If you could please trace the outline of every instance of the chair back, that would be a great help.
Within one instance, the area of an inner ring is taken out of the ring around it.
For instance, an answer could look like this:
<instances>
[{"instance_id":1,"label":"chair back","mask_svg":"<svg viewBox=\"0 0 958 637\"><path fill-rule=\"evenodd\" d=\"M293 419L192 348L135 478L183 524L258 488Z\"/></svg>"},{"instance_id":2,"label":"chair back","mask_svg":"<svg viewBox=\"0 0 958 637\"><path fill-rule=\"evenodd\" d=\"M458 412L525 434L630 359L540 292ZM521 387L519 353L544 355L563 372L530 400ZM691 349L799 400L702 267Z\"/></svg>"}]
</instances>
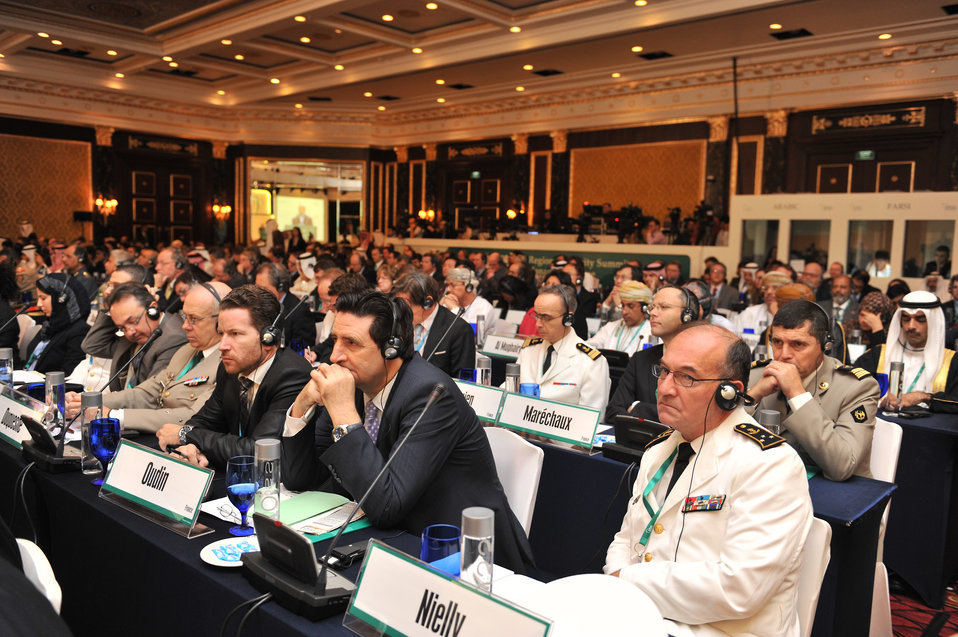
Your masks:
<instances>
[{"instance_id":1,"label":"chair back","mask_svg":"<svg viewBox=\"0 0 958 637\"><path fill-rule=\"evenodd\" d=\"M531 526L544 456L542 449L526 441L516 434L503 428L489 426L484 428L495 460L498 476L506 495L510 506L528 536Z\"/></svg>"},{"instance_id":2,"label":"chair back","mask_svg":"<svg viewBox=\"0 0 958 637\"><path fill-rule=\"evenodd\" d=\"M797 608L799 619L800 630L802 637L808 637L811 633L817 606L822 581L830 558L830 542L832 533L830 525L823 520L814 517L807 537L799 575Z\"/></svg>"},{"instance_id":3,"label":"chair back","mask_svg":"<svg viewBox=\"0 0 958 637\"><path fill-rule=\"evenodd\" d=\"M42 550L34 543L25 539L17 538L24 574L31 583L49 600L55 611L59 614L62 600L62 591L50 564Z\"/></svg>"}]
</instances>

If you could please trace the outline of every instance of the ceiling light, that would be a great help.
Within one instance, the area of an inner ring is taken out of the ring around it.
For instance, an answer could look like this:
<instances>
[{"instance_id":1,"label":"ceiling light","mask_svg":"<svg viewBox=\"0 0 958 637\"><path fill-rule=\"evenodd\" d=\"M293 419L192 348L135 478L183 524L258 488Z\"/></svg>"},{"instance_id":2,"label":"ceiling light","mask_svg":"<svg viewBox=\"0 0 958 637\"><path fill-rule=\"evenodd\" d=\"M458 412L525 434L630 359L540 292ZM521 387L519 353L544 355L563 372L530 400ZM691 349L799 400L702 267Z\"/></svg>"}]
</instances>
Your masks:
<instances>
[{"instance_id":1,"label":"ceiling light","mask_svg":"<svg viewBox=\"0 0 958 637\"><path fill-rule=\"evenodd\" d=\"M381 111L385 111L387 106L381 105L377 107L377 110Z\"/></svg>"},{"instance_id":2,"label":"ceiling light","mask_svg":"<svg viewBox=\"0 0 958 637\"><path fill-rule=\"evenodd\" d=\"M121 79L125 77L125 73L121 73L117 72L119 73L115 73L115 77Z\"/></svg>"},{"instance_id":3,"label":"ceiling light","mask_svg":"<svg viewBox=\"0 0 958 637\"><path fill-rule=\"evenodd\" d=\"M635 0L634 5L640 7L645 6L649 3L648 2L647 0Z\"/></svg>"},{"instance_id":4,"label":"ceiling light","mask_svg":"<svg viewBox=\"0 0 958 637\"><path fill-rule=\"evenodd\" d=\"M1 53L0 54L0 59L5 58L5 55Z\"/></svg>"},{"instance_id":5,"label":"ceiling light","mask_svg":"<svg viewBox=\"0 0 958 637\"><path fill-rule=\"evenodd\" d=\"M419 47L415 47L412 49L412 53L417 54L421 54L423 51L423 49Z\"/></svg>"},{"instance_id":6,"label":"ceiling light","mask_svg":"<svg viewBox=\"0 0 958 637\"><path fill-rule=\"evenodd\" d=\"M106 51L106 54L110 56L114 56L118 55L118 52L114 50L111 49Z\"/></svg>"},{"instance_id":7,"label":"ceiling light","mask_svg":"<svg viewBox=\"0 0 958 637\"><path fill-rule=\"evenodd\" d=\"M892 34L888 33L883 33L878 36L878 39L883 40L891 39L892 38Z\"/></svg>"},{"instance_id":8,"label":"ceiling light","mask_svg":"<svg viewBox=\"0 0 958 637\"><path fill-rule=\"evenodd\" d=\"M50 37L48 33L42 32L38 32L37 35L42 38L48 38Z\"/></svg>"},{"instance_id":9,"label":"ceiling light","mask_svg":"<svg viewBox=\"0 0 958 637\"><path fill-rule=\"evenodd\" d=\"M338 71L342 71L344 70L344 66L341 64L337 64L334 66L334 70Z\"/></svg>"},{"instance_id":10,"label":"ceiling light","mask_svg":"<svg viewBox=\"0 0 958 637\"><path fill-rule=\"evenodd\" d=\"M53 39L52 41L51 39L51 44L58 46L62 45L63 44L62 41L61 41L57 39Z\"/></svg>"},{"instance_id":11,"label":"ceiling light","mask_svg":"<svg viewBox=\"0 0 958 637\"><path fill-rule=\"evenodd\" d=\"M173 68L177 68L179 65L177 62L173 61L172 61L168 63L169 66Z\"/></svg>"},{"instance_id":12,"label":"ceiling light","mask_svg":"<svg viewBox=\"0 0 958 637\"><path fill-rule=\"evenodd\" d=\"M428 2L425 6L427 10L434 10L438 9L438 4L437 4L433 2Z\"/></svg>"},{"instance_id":13,"label":"ceiling light","mask_svg":"<svg viewBox=\"0 0 958 637\"><path fill-rule=\"evenodd\" d=\"M777 23L773 23L769 25L769 29L774 30L779 30L783 28L782 24Z\"/></svg>"},{"instance_id":14,"label":"ceiling light","mask_svg":"<svg viewBox=\"0 0 958 637\"><path fill-rule=\"evenodd\" d=\"M381 16L381 19L386 22L390 22L394 20L394 16L393 16L389 14L385 14Z\"/></svg>"},{"instance_id":15,"label":"ceiling light","mask_svg":"<svg viewBox=\"0 0 958 637\"><path fill-rule=\"evenodd\" d=\"M342 34L342 29L336 28L335 30L334 28L334 33L337 34Z\"/></svg>"},{"instance_id":16,"label":"ceiling light","mask_svg":"<svg viewBox=\"0 0 958 637\"><path fill-rule=\"evenodd\" d=\"M222 39L221 42L222 45L228 46L232 44L232 40L228 39Z\"/></svg>"},{"instance_id":17,"label":"ceiling light","mask_svg":"<svg viewBox=\"0 0 958 637\"><path fill-rule=\"evenodd\" d=\"M221 89L216 91L216 94L221 96L226 94L226 91Z\"/></svg>"},{"instance_id":18,"label":"ceiling light","mask_svg":"<svg viewBox=\"0 0 958 637\"><path fill-rule=\"evenodd\" d=\"M300 42L304 44L308 44L311 42L311 38L307 36L304 36L300 37Z\"/></svg>"},{"instance_id":19,"label":"ceiling light","mask_svg":"<svg viewBox=\"0 0 958 637\"><path fill-rule=\"evenodd\" d=\"M373 95L373 93L368 91L367 91L363 93L363 96L367 98L371 98Z\"/></svg>"},{"instance_id":20,"label":"ceiling light","mask_svg":"<svg viewBox=\"0 0 958 637\"><path fill-rule=\"evenodd\" d=\"M510 27L509 31L513 33L517 33L521 32L521 27L517 26L514 26Z\"/></svg>"},{"instance_id":21,"label":"ceiling light","mask_svg":"<svg viewBox=\"0 0 958 637\"><path fill-rule=\"evenodd\" d=\"M535 67L531 64L524 64L522 68L527 71L532 71L534 68Z\"/></svg>"},{"instance_id":22,"label":"ceiling light","mask_svg":"<svg viewBox=\"0 0 958 637\"><path fill-rule=\"evenodd\" d=\"M270 78L269 82L272 84L278 84L280 83L280 79L278 78Z\"/></svg>"},{"instance_id":23,"label":"ceiling light","mask_svg":"<svg viewBox=\"0 0 958 637\"><path fill-rule=\"evenodd\" d=\"M517 86L516 88L515 86L515 91L520 92L526 91L524 86Z\"/></svg>"},{"instance_id":24,"label":"ceiling light","mask_svg":"<svg viewBox=\"0 0 958 637\"><path fill-rule=\"evenodd\" d=\"M611 75L612 78L619 78L621 77L621 73L619 72L613 72Z\"/></svg>"},{"instance_id":25,"label":"ceiling light","mask_svg":"<svg viewBox=\"0 0 958 637\"><path fill-rule=\"evenodd\" d=\"M235 54L234 57L235 60L241 61L245 59L245 56L242 54Z\"/></svg>"},{"instance_id":26,"label":"ceiling light","mask_svg":"<svg viewBox=\"0 0 958 637\"><path fill-rule=\"evenodd\" d=\"M294 104L294 108L298 109L302 109L303 108L303 104L299 103L295 103L297 104Z\"/></svg>"},{"instance_id":27,"label":"ceiling light","mask_svg":"<svg viewBox=\"0 0 958 637\"><path fill-rule=\"evenodd\" d=\"M306 22L306 17L301 15L298 15L293 18L297 22Z\"/></svg>"},{"instance_id":28,"label":"ceiling light","mask_svg":"<svg viewBox=\"0 0 958 637\"><path fill-rule=\"evenodd\" d=\"M172 61L174 59L170 56L163 56L162 59L163 61L168 62Z\"/></svg>"},{"instance_id":29,"label":"ceiling light","mask_svg":"<svg viewBox=\"0 0 958 637\"><path fill-rule=\"evenodd\" d=\"M638 46L632 46L631 51L634 53L639 53L643 51L644 47L636 45Z\"/></svg>"},{"instance_id":30,"label":"ceiling light","mask_svg":"<svg viewBox=\"0 0 958 637\"><path fill-rule=\"evenodd\" d=\"M439 103L444 103L446 102L446 98L440 97L435 100Z\"/></svg>"},{"instance_id":31,"label":"ceiling light","mask_svg":"<svg viewBox=\"0 0 958 637\"><path fill-rule=\"evenodd\" d=\"M444 79L436 79L435 82L435 84L439 85L443 85L446 83Z\"/></svg>"}]
</instances>

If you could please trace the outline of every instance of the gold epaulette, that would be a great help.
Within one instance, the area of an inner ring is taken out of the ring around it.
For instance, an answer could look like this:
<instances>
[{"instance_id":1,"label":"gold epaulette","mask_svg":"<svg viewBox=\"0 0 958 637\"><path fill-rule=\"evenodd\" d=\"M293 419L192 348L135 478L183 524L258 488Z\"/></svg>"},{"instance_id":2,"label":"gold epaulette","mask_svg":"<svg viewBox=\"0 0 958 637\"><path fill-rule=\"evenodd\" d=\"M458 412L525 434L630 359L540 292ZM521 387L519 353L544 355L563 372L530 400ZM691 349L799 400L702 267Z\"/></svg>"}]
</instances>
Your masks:
<instances>
[{"instance_id":1,"label":"gold epaulette","mask_svg":"<svg viewBox=\"0 0 958 637\"><path fill-rule=\"evenodd\" d=\"M764 450L770 449L778 446L786 442L786 439L770 432L761 427L748 423L742 423L734 427L735 431L749 438L758 444Z\"/></svg>"},{"instance_id":2,"label":"gold epaulette","mask_svg":"<svg viewBox=\"0 0 958 637\"><path fill-rule=\"evenodd\" d=\"M593 360L597 359L598 357L602 355L600 351L589 346L582 342L576 343L576 349L582 352L588 356Z\"/></svg>"},{"instance_id":3,"label":"gold epaulette","mask_svg":"<svg viewBox=\"0 0 958 637\"><path fill-rule=\"evenodd\" d=\"M540 337L529 337L523 344L522 348L524 348L542 343L543 339Z\"/></svg>"}]
</instances>

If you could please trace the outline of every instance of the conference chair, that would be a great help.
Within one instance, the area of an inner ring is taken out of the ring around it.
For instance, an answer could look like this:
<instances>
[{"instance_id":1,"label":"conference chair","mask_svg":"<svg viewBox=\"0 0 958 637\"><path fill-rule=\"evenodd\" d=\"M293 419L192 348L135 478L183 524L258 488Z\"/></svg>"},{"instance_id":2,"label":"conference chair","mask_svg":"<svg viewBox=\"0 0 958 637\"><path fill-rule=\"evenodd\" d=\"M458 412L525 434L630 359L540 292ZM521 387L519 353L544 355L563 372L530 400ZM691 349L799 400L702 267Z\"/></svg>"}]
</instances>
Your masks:
<instances>
[{"instance_id":1,"label":"conference chair","mask_svg":"<svg viewBox=\"0 0 958 637\"><path fill-rule=\"evenodd\" d=\"M18 346L19 356L21 360L26 360L26 352L27 348L33 339L43 326L36 323L33 318L24 314L17 316L17 321L19 325L19 333Z\"/></svg>"},{"instance_id":2,"label":"conference chair","mask_svg":"<svg viewBox=\"0 0 958 637\"><path fill-rule=\"evenodd\" d=\"M531 526L544 456L543 449L524 440L515 433L499 427L488 426L484 428L495 460L498 476L506 495L510 506L528 536Z\"/></svg>"},{"instance_id":3,"label":"conference chair","mask_svg":"<svg viewBox=\"0 0 958 637\"><path fill-rule=\"evenodd\" d=\"M600 349L600 351L606 359L608 363L611 383L609 395L610 400L614 395L620 380L624 374L630 358L630 356L624 352L610 349Z\"/></svg>"},{"instance_id":4,"label":"conference chair","mask_svg":"<svg viewBox=\"0 0 958 637\"><path fill-rule=\"evenodd\" d=\"M823 520L814 517L806 540L805 549L799 574L797 608L799 619L800 630L802 637L809 637L811 633L820 592L820 588L830 557L830 542L832 533L830 525Z\"/></svg>"},{"instance_id":5,"label":"conference chair","mask_svg":"<svg viewBox=\"0 0 958 637\"><path fill-rule=\"evenodd\" d=\"M17 538L24 574L31 583L49 600L55 611L59 614L62 600L62 592L51 566L42 550L34 543L25 539Z\"/></svg>"},{"instance_id":6,"label":"conference chair","mask_svg":"<svg viewBox=\"0 0 958 637\"><path fill-rule=\"evenodd\" d=\"M903 431L900 425L876 417L871 457L871 474L876 479L893 483L896 477L898 461ZM887 570L883 562L883 542L891 501L886 506L881 520L877 551L876 568L873 586L873 596L871 614L870 633L872 637L892 637L891 613Z\"/></svg>"}]
</instances>

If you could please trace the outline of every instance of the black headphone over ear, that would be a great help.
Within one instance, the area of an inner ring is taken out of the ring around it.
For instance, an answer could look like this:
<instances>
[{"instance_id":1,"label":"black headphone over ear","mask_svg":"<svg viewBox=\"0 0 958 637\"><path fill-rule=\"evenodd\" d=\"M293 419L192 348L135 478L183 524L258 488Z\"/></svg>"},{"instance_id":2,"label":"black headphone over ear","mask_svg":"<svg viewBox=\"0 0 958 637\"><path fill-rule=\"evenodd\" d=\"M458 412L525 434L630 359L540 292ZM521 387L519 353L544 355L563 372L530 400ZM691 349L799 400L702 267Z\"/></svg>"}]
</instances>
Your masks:
<instances>
[{"instance_id":1,"label":"black headphone over ear","mask_svg":"<svg viewBox=\"0 0 958 637\"><path fill-rule=\"evenodd\" d=\"M175 249L172 252L174 259L174 265L176 269L181 270L185 269L189 264L188 260L181 250Z\"/></svg>"},{"instance_id":2,"label":"black headphone over ear","mask_svg":"<svg viewBox=\"0 0 958 637\"><path fill-rule=\"evenodd\" d=\"M393 360L397 358L404 347L403 340L396 334L396 330L398 322L398 317L394 298L387 298L392 314L392 324L389 337L386 341L382 350L382 353L385 360Z\"/></svg>"},{"instance_id":3,"label":"black headphone over ear","mask_svg":"<svg viewBox=\"0 0 958 637\"><path fill-rule=\"evenodd\" d=\"M201 286L208 290L213 296L216 300L218 304L221 303L222 299L214 287L209 284L204 282L205 283L201 283Z\"/></svg>"},{"instance_id":4,"label":"black headphone over ear","mask_svg":"<svg viewBox=\"0 0 958 637\"><path fill-rule=\"evenodd\" d=\"M474 280L474 274L470 274L470 279L465 285L465 290L468 294L474 291L476 286L474 285L472 281Z\"/></svg>"},{"instance_id":5,"label":"black headphone over ear","mask_svg":"<svg viewBox=\"0 0 958 637\"><path fill-rule=\"evenodd\" d=\"M574 321L574 317L573 313L569 312L570 302L564 286L561 284L557 286L564 303L565 311L562 317L562 325L566 327L571 327Z\"/></svg>"},{"instance_id":6,"label":"black headphone over ear","mask_svg":"<svg viewBox=\"0 0 958 637\"><path fill-rule=\"evenodd\" d=\"M734 411L741 401L746 405L754 405L756 401L740 390L730 380L726 379L719 384L714 395L714 399L717 406L724 411Z\"/></svg>"},{"instance_id":7,"label":"black headphone over ear","mask_svg":"<svg viewBox=\"0 0 958 637\"><path fill-rule=\"evenodd\" d=\"M412 277L419 283L423 293L423 301L421 307L425 310L429 309L436 303L433 297L429 296L420 274L416 274Z\"/></svg>"},{"instance_id":8,"label":"black headphone over ear","mask_svg":"<svg viewBox=\"0 0 958 637\"><path fill-rule=\"evenodd\" d=\"M161 314L159 308L153 305L148 305L145 311L147 317L151 320L158 320Z\"/></svg>"},{"instance_id":9,"label":"black headphone over ear","mask_svg":"<svg viewBox=\"0 0 958 637\"><path fill-rule=\"evenodd\" d=\"M834 344L834 339L832 333L832 322L831 318L825 310L821 306L816 303L811 303L824 315L826 328L824 341L820 341L820 345L824 354L829 354L833 348Z\"/></svg>"},{"instance_id":10,"label":"black headphone over ear","mask_svg":"<svg viewBox=\"0 0 958 637\"><path fill-rule=\"evenodd\" d=\"M283 315L283 310L281 305L277 314L272 323L268 326L263 328L260 333L260 343L263 345L269 346L280 345L281 330L277 326L279 320Z\"/></svg>"},{"instance_id":11,"label":"black headphone over ear","mask_svg":"<svg viewBox=\"0 0 958 637\"><path fill-rule=\"evenodd\" d=\"M683 325L699 318L693 314L691 292L684 287L678 287L682 292L685 302L685 306L681 315L681 322Z\"/></svg>"}]
</instances>

